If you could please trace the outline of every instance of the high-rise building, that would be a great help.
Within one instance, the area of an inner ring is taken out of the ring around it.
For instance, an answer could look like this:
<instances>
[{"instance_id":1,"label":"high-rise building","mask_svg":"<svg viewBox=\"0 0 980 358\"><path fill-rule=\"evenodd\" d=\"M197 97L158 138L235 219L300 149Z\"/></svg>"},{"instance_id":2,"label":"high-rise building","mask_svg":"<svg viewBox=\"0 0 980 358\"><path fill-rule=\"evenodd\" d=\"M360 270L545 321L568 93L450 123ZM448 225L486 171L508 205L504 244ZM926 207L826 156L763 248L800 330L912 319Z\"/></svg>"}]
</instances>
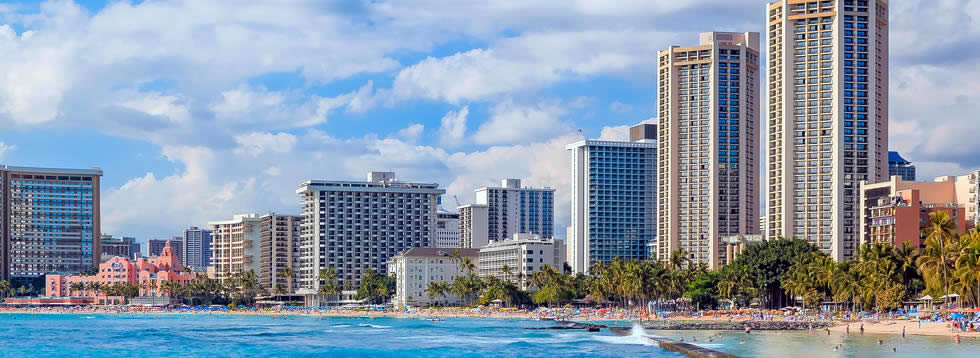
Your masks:
<instances>
[{"instance_id":1,"label":"high-rise building","mask_svg":"<svg viewBox=\"0 0 980 358\"><path fill-rule=\"evenodd\" d=\"M259 274L260 283L270 293L278 292L292 294L296 288L295 279L297 266L299 259L300 224L302 217L298 215L283 215L272 213L260 217L261 255L261 268Z\"/></svg>"},{"instance_id":2,"label":"high-rise building","mask_svg":"<svg viewBox=\"0 0 980 358\"><path fill-rule=\"evenodd\" d=\"M103 173L100 169L64 169L0 166L0 279L28 279L51 273L70 274L86 272L100 263L100 180Z\"/></svg>"},{"instance_id":3,"label":"high-rise building","mask_svg":"<svg viewBox=\"0 0 980 358\"><path fill-rule=\"evenodd\" d=\"M759 80L760 33L711 32L701 34L698 46L673 47L658 53L659 151L658 159L659 189L657 257L664 262L679 249L685 251L691 263L703 263L714 269L726 261L727 249L719 240L723 236L758 233L759 199L759 148L760 134L759 111Z\"/></svg>"},{"instance_id":4,"label":"high-rise building","mask_svg":"<svg viewBox=\"0 0 980 358\"><path fill-rule=\"evenodd\" d=\"M258 277L261 272L260 259L261 251L261 221L256 214L233 215L233 219L224 221L212 221L208 223L212 230L212 249L211 264L215 273L215 277L220 281L224 281L238 273L251 271Z\"/></svg>"},{"instance_id":5,"label":"high-rise building","mask_svg":"<svg viewBox=\"0 0 980 358\"><path fill-rule=\"evenodd\" d=\"M134 260L140 256L140 247L133 237L126 237L116 238L108 234L103 234L100 239L101 246L100 251L100 263L104 263L115 257L126 257Z\"/></svg>"},{"instance_id":6,"label":"high-rise building","mask_svg":"<svg viewBox=\"0 0 980 358\"><path fill-rule=\"evenodd\" d=\"M889 42L888 3L883 0L779 0L768 4L768 115L768 193L769 238L794 237L808 241L838 261L854 257L860 243L861 181L878 182L887 180L888 120L888 46Z\"/></svg>"},{"instance_id":7,"label":"high-rise building","mask_svg":"<svg viewBox=\"0 0 980 358\"><path fill-rule=\"evenodd\" d=\"M521 179L504 179L500 187L484 187L476 190L476 204L488 205L488 238L492 241L507 240L515 234L535 234L545 238L554 238L554 188L542 188L522 187Z\"/></svg>"},{"instance_id":8,"label":"high-rise building","mask_svg":"<svg viewBox=\"0 0 980 358\"><path fill-rule=\"evenodd\" d=\"M470 204L458 208L460 217L459 222L460 244L460 248L472 248L477 249L487 245L489 241L488 206L479 204Z\"/></svg>"},{"instance_id":9,"label":"high-rise building","mask_svg":"<svg viewBox=\"0 0 980 358\"><path fill-rule=\"evenodd\" d=\"M657 210L657 141L651 135L630 142L595 140L586 140L567 145L566 149L571 152L572 166L572 212L570 237L566 238L568 261L574 272L585 273L595 261L610 262L615 256L625 260L650 258L652 250L656 246Z\"/></svg>"},{"instance_id":10,"label":"high-rise building","mask_svg":"<svg viewBox=\"0 0 980 358\"><path fill-rule=\"evenodd\" d=\"M903 181L907 181L911 182L916 180L916 167L909 161L904 158L897 152L893 151L888 151L888 177L897 176L901 177Z\"/></svg>"},{"instance_id":11,"label":"high-rise building","mask_svg":"<svg viewBox=\"0 0 980 358\"><path fill-rule=\"evenodd\" d=\"M311 180L301 184L296 193L302 197L302 213L300 254L301 260L297 274L298 291L312 301L321 283L317 276L322 268L334 268L338 274L337 283L342 287L358 287L365 271L370 269L379 274L386 272L386 262L392 257L408 249L419 247L430 247L436 232L437 202L439 196L445 193L437 184L403 182L396 179L394 173L382 173L374 172L368 175L368 181L335 181Z\"/></svg>"},{"instance_id":12,"label":"high-rise building","mask_svg":"<svg viewBox=\"0 0 980 358\"><path fill-rule=\"evenodd\" d=\"M434 248L460 248L460 214L450 212L440 207L437 212L436 229L436 234L432 244Z\"/></svg>"},{"instance_id":13,"label":"high-rise building","mask_svg":"<svg viewBox=\"0 0 980 358\"><path fill-rule=\"evenodd\" d=\"M149 257L157 257L163 254L163 249L167 246L168 242L173 251L174 255L178 257L178 263L184 264L183 263L181 255L183 251L183 237L175 237L169 240L165 239L152 239L148 240L148 251Z\"/></svg>"},{"instance_id":14,"label":"high-rise building","mask_svg":"<svg viewBox=\"0 0 980 358\"><path fill-rule=\"evenodd\" d=\"M182 253L181 257L185 265L195 270L204 270L211 264L212 250L211 246L212 238L212 234L211 230L196 227L192 226L184 231Z\"/></svg>"}]
</instances>

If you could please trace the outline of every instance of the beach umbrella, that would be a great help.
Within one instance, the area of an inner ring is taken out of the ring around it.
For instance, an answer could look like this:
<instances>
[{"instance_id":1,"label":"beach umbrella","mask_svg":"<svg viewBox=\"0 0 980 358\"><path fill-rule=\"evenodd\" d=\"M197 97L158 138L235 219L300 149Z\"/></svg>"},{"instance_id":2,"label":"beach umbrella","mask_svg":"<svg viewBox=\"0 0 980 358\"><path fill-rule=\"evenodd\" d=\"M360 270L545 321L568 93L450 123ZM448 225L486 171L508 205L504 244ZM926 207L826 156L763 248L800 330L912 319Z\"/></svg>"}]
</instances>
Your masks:
<instances>
[{"instance_id":1,"label":"beach umbrella","mask_svg":"<svg viewBox=\"0 0 980 358\"><path fill-rule=\"evenodd\" d=\"M966 318L965 315L964 315L960 313L955 313L950 316L950 319L959 319Z\"/></svg>"}]
</instances>

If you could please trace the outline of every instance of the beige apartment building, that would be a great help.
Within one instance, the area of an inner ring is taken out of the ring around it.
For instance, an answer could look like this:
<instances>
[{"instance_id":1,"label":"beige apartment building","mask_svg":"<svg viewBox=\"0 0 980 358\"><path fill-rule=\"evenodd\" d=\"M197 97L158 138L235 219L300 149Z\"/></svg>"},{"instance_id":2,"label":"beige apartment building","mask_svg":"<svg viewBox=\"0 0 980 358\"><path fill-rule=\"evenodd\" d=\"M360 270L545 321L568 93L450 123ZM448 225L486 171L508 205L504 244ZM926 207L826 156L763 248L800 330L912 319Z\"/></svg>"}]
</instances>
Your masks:
<instances>
[{"instance_id":1,"label":"beige apartment building","mask_svg":"<svg viewBox=\"0 0 980 358\"><path fill-rule=\"evenodd\" d=\"M759 153L760 129L759 64L760 34L756 32L740 33L713 32L701 34L699 46L675 47L659 52L659 116L658 241L656 255L661 260L667 260L675 250L682 248L688 252L692 263L706 263L713 269L726 262L727 248L721 244L720 237L757 233L759 229Z\"/></svg>"},{"instance_id":2,"label":"beige apartment building","mask_svg":"<svg viewBox=\"0 0 980 358\"><path fill-rule=\"evenodd\" d=\"M259 218L260 222L260 270L256 272L263 287L270 293L276 293L291 294L295 292L296 286L296 272L299 259L299 243L301 216L297 215L285 215L270 213Z\"/></svg>"},{"instance_id":3,"label":"beige apartment building","mask_svg":"<svg viewBox=\"0 0 980 358\"><path fill-rule=\"evenodd\" d=\"M232 220L222 221L214 221L207 223L212 229L212 260L211 264L214 268L215 278L222 282L237 273L242 272L253 271L257 276L261 273L260 260L261 221L257 214L243 214L234 216Z\"/></svg>"},{"instance_id":4,"label":"beige apartment building","mask_svg":"<svg viewBox=\"0 0 980 358\"><path fill-rule=\"evenodd\" d=\"M781 0L768 3L768 126L768 238L794 237L806 240L839 261L853 257L860 244L861 181L878 182L888 179L888 3L883 0Z\"/></svg>"}]
</instances>

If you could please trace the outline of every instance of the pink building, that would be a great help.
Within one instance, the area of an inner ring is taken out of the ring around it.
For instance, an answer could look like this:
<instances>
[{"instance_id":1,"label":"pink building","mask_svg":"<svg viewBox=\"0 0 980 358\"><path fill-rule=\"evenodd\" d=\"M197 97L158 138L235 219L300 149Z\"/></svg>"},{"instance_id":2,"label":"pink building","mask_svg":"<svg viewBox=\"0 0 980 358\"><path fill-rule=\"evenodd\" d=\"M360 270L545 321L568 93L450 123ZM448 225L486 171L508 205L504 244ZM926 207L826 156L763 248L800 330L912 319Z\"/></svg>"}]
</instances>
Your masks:
<instances>
[{"instance_id":1,"label":"pink building","mask_svg":"<svg viewBox=\"0 0 980 358\"><path fill-rule=\"evenodd\" d=\"M961 187L953 177L941 177L932 182L907 182L894 175L889 181L872 184L862 181L862 235L864 244L883 242L899 246L908 241L914 247L923 247L925 238L920 231L929 225L930 214L939 211L945 211L955 223L958 233L964 233L972 228L972 218L968 217L967 210L966 189Z\"/></svg>"},{"instance_id":2,"label":"pink building","mask_svg":"<svg viewBox=\"0 0 980 358\"><path fill-rule=\"evenodd\" d=\"M129 258L117 256L100 265L99 273L91 276L46 275L47 286L46 291L48 297L87 297L94 298L97 303L120 301L116 298L107 297L101 293L96 293L90 290L76 291L71 290L72 283L79 282L89 285L97 282L104 286L119 283L131 283L136 284L140 287L139 296L165 296L159 289L161 283L168 281L174 281L185 284L198 275L192 272L183 272L178 259L168 241L160 256L149 258L140 258L134 263Z\"/></svg>"}]
</instances>

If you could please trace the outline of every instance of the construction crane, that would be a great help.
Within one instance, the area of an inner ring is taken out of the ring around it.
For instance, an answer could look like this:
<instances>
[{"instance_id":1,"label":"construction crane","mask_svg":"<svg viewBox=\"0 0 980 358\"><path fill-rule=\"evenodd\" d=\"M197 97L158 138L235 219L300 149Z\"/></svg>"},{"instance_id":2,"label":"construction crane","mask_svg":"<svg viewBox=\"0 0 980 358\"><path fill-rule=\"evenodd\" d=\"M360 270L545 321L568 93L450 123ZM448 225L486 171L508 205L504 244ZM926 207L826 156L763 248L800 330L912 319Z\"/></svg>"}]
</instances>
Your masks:
<instances>
[{"instance_id":1,"label":"construction crane","mask_svg":"<svg viewBox=\"0 0 980 358\"><path fill-rule=\"evenodd\" d=\"M459 201L457 196L455 195L453 195L453 197L456 203L457 207L457 208L462 206Z\"/></svg>"}]
</instances>

